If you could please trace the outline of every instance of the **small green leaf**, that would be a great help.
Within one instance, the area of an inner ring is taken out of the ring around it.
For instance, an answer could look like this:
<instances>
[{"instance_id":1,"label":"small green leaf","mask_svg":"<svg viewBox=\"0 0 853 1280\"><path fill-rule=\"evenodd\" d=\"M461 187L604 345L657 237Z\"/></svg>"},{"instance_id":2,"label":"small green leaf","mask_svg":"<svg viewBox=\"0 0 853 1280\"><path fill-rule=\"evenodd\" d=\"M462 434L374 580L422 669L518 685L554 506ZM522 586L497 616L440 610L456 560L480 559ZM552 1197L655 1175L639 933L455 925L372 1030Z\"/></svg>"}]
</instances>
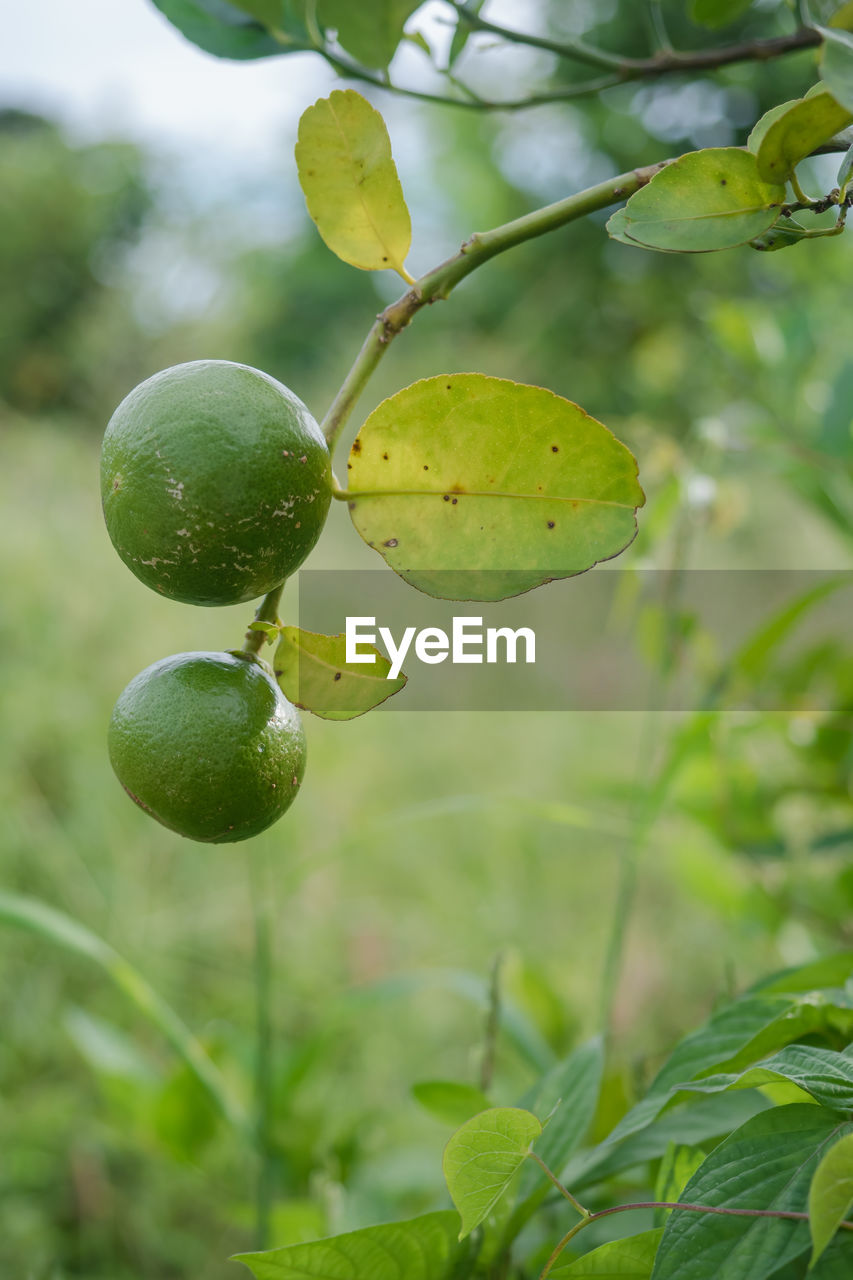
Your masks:
<instances>
[{"instance_id":1,"label":"small green leaf","mask_svg":"<svg viewBox=\"0 0 853 1280\"><path fill-rule=\"evenodd\" d=\"M663 1232L661 1228L647 1231L628 1237L608 1242L575 1260L555 1266L548 1275L568 1280L648 1280L651 1276L655 1257Z\"/></svg>"},{"instance_id":2,"label":"small green leaf","mask_svg":"<svg viewBox=\"0 0 853 1280\"><path fill-rule=\"evenodd\" d=\"M353 90L336 90L307 109L300 119L296 152L299 179L310 214L327 246L343 260L363 270L393 269L410 281L403 265L411 243L411 223L393 157L384 119L369 102Z\"/></svg>"},{"instance_id":3,"label":"small green leaf","mask_svg":"<svg viewBox=\"0 0 853 1280\"><path fill-rule=\"evenodd\" d=\"M852 1131L853 1126L827 1110L806 1103L775 1107L756 1116L722 1142L703 1163L684 1189L684 1202L715 1207L803 1212L813 1174L827 1144ZM806 1222L778 1218L703 1214L675 1210L669 1215L653 1270L654 1280L764 1280L806 1251L809 1242Z\"/></svg>"},{"instance_id":4,"label":"small green leaf","mask_svg":"<svg viewBox=\"0 0 853 1280\"><path fill-rule=\"evenodd\" d=\"M389 65L402 38L406 21L424 0L372 0L368 3L355 3L351 0L321 0L319 14L323 24L336 30L338 43L361 64L368 67L384 69Z\"/></svg>"},{"instance_id":5,"label":"small green leaf","mask_svg":"<svg viewBox=\"0 0 853 1280\"><path fill-rule=\"evenodd\" d=\"M813 1247L810 1266L814 1266L826 1248L853 1205L853 1134L848 1134L832 1146L823 1157L814 1174L809 1192L808 1208Z\"/></svg>"},{"instance_id":6,"label":"small green leaf","mask_svg":"<svg viewBox=\"0 0 853 1280\"><path fill-rule=\"evenodd\" d=\"M266 1251L234 1255L233 1260L241 1262L260 1280L354 1280L450 1280L459 1251L456 1236L458 1219L452 1211L441 1211L399 1222L373 1226L325 1239Z\"/></svg>"},{"instance_id":7,"label":"small green leaf","mask_svg":"<svg viewBox=\"0 0 853 1280\"><path fill-rule=\"evenodd\" d=\"M647 185L631 196L626 206L611 218L607 228L610 234L646 248L685 253L716 251L744 244L767 230L776 220L785 197L785 186L763 182L758 172L755 158L750 152L735 148L709 148L684 155L657 173Z\"/></svg>"},{"instance_id":8,"label":"small green leaf","mask_svg":"<svg viewBox=\"0 0 853 1280\"><path fill-rule=\"evenodd\" d=\"M619 553L636 535L636 509L645 502L633 456L606 428L573 403L546 390L480 374L454 374L419 381L380 404L363 425L349 455L350 513L359 534L397 573L421 591L444 598L495 600L515 595L556 578L569 577Z\"/></svg>"},{"instance_id":9,"label":"small green leaf","mask_svg":"<svg viewBox=\"0 0 853 1280\"><path fill-rule=\"evenodd\" d=\"M839 104L831 93L824 90L788 105L786 109L770 122L759 141L756 153L756 161L760 177L768 183L787 181L797 164L853 120L853 116Z\"/></svg>"},{"instance_id":10,"label":"small green leaf","mask_svg":"<svg viewBox=\"0 0 853 1280\"><path fill-rule=\"evenodd\" d=\"M451 43L448 58L448 69L452 69L462 53L472 33L473 29L470 23L466 22L464 16L459 12ZM480 13L485 0L470 0L466 6L467 10L476 15Z\"/></svg>"},{"instance_id":11,"label":"small green leaf","mask_svg":"<svg viewBox=\"0 0 853 1280\"><path fill-rule=\"evenodd\" d=\"M268 621L260 620L256 620L249 624L248 629L250 631L262 632L265 637L265 642L272 644L280 634L280 629L278 625Z\"/></svg>"},{"instance_id":12,"label":"small green leaf","mask_svg":"<svg viewBox=\"0 0 853 1280\"><path fill-rule=\"evenodd\" d=\"M516 1108L495 1108L481 1113L467 1122L452 1136L445 1149L443 1160L443 1171L450 1195L462 1219L459 1239L463 1238L483 1222L507 1189L527 1157L532 1143L542 1132L542 1125L532 1113Z\"/></svg>"},{"instance_id":13,"label":"small green leaf","mask_svg":"<svg viewBox=\"0 0 853 1280\"><path fill-rule=\"evenodd\" d=\"M824 40L821 56L820 67L821 75L831 93L840 105L848 110L853 112L853 35L848 31L831 27L817 27Z\"/></svg>"},{"instance_id":14,"label":"small green leaf","mask_svg":"<svg viewBox=\"0 0 853 1280\"><path fill-rule=\"evenodd\" d=\"M278 0L278 5L267 4L264 11L275 9L279 12L276 28L280 38L276 38L247 11L245 6L223 0L153 0L154 4L175 27L189 40L205 51L220 57L241 60L249 60L303 50L310 47L308 36L299 18L297 0ZM258 4L264 4L264 0L257 0Z\"/></svg>"},{"instance_id":15,"label":"small green leaf","mask_svg":"<svg viewBox=\"0 0 853 1280\"><path fill-rule=\"evenodd\" d=\"M346 639L344 634L331 636L305 631L295 627L283 627L274 660L274 670L279 684L287 698L297 706L328 720L349 720L368 712L402 689L408 678L402 674L393 679L387 679L392 664L375 647L364 644L359 646L360 652L372 652L374 663L352 663L346 661Z\"/></svg>"},{"instance_id":16,"label":"small green leaf","mask_svg":"<svg viewBox=\"0 0 853 1280\"><path fill-rule=\"evenodd\" d=\"M444 1122L455 1126L462 1125L473 1116L490 1107L490 1099L479 1089L466 1083L450 1081L426 1081L415 1084L411 1091L413 1096L423 1108Z\"/></svg>"},{"instance_id":17,"label":"small green leaf","mask_svg":"<svg viewBox=\"0 0 853 1280\"><path fill-rule=\"evenodd\" d=\"M751 6L752 0L692 0L690 7L690 16L693 21L708 28L719 28L728 25L734 21Z\"/></svg>"},{"instance_id":18,"label":"small green leaf","mask_svg":"<svg viewBox=\"0 0 853 1280\"><path fill-rule=\"evenodd\" d=\"M809 232L792 218L781 217L767 232L751 241L750 246L758 251L773 252L794 246L809 238Z\"/></svg>"}]
</instances>

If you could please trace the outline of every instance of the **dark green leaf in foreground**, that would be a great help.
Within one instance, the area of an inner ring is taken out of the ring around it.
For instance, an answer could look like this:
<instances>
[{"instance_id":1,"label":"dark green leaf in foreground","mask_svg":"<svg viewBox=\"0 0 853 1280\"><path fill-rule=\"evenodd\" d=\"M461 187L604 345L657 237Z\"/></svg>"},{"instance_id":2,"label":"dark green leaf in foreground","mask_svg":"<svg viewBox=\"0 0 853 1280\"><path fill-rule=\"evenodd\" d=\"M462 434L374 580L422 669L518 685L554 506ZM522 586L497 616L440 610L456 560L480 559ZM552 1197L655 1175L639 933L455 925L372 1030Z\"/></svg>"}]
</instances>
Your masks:
<instances>
[{"instance_id":1,"label":"dark green leaf in foreground","mask_svg":"<svg viewBox=\"0 0 853 1280\"><path fill-rule=\"evenodd\" d=\"M320 0L319 13L322 22L336 30L339 44L360 63L366 67L387 68L403 36L404 25L413 12L422 4L424 0L370 0L369 4L361 0Z\"/></svg>"},{"instance_id":2,"label":"dark green leaf in foreground","mask_svg":"<svg viewBox=\"0 0 853 1280\"><path fill-rule=\"evenodd\" d=\"M362 644L359 648L361 652L371 651L375 657L375 663L347 663L345 634L331 636L305 631L292 626L282 629L274 660L274 670L279 684L286 697L297 706L329 720L348 720L366 713L403 688L408 678L402 674L393 679L386 678L392 664L375 647Z\"/></svg>"},{"instance_id":3,"label":"dark green leaf in foreground","mask_svg":"<svg viewBox=\"0 0 853 1280\"><path fill-rule=\"evenodd\" d=\"M841 107L853 112L853 35L849 31L830 27L817 27L824 39L820 65L821 75L827 87Z\"/></svg>"},{"instance_id":4,"label":"dark green leaf in foreground","mask_svg":"<svg viewBox=\"0 0 853 1280\"><path fill-rule=\"evenodd\" d=\"M613 237L648 248L674 252L707 252L734 247L748 242L764 232L776 221L785 197L784 186L763 181L758 172L755 158L750 152L735 148L709 148L683 156L657 173L648 184L633 195L623 210L618 211L608 222L608 230Z\"/></svg>"},{"instance_id":5,"label":"dark green leaf in foreground","mask_svg":"<svg viewBox=\"0 0 853 1280\"><path fill-rule=\"evenodd\" d=\"M448 1280L459 1251L457 1240L458 1218L452 1211L442 1211L400 1222L373 1226L326 1239L260 1252L237 1254L233 1260L243 1262L258 1280L357 1280Z\"/></svg>"},{"instance_id":6,"label":"dark green leaf in foreground","mask_svg":"<svg viewBox=\"0 0 853 1280\"><path fill-rule=\"evenodd\" d=\"M490 1101L482 1091L474 1086L462 1082L448 1081L424 1081L414 1085L411 1091L413 1096L423 1108L445 1123L455 1125L461 1125L478 1113L490 1108Z\"/></svg>"},{"instance_id":7,"label":"dark green leaf in foreground","mask_svg":"<svg viewBox=\"0 0 853 1280\"><path fill-rule=\"evenodd\" d=\"M845 999L840 994L833 999L815 991L801 996L764 993L748 995L722 1008L704 1025L684 1038L661 1069L650 1087L648 1095L633 1107L611 1133L608 1141L617 1141L642 1129L656 1117L671 1098L673 1090L714 1070L737 1071L756 1062L800 1037L832 1028L848 1037L853 1033L853 1008L841 1002Z\"/></svg>"},{"instance_id":8,"label":"dark green leaf in foreground","mask_svg":"<svg viewBox=\"0 0 853 1280\"><path fill-rule=\"evenodd\" d=\"M554 1267L548 1275L568 1280L649 1280L652 1274L655 1256L662 1234L662 1229L653 1229L639 1234L608 1242L577 1259Z\"/></svg>"},{"instance_id":9,"label":"dark green leaf in foreground","mask_svg":"<svg viewBox=\"0 0 853 1280\"><path fill-rule=\"evenodd\" d=\"M740 1073L728 1073L713 1075L674 1088L700 1092L713 1092L730 1089L754 1088L781 1082L791 1083L810 1095L821 1105L839 1111L853 1110L853 1056L817 1046L797 1044L791 1044L763 1062Z\"/></svg>"},{"instance_id":10,"label":"dark green leaf in foreground","mask_svg":"<svg viewBox=\"0 0 853 1280\"><path fill-rule=\"evenodd\" d=\"M853 1130L853 1124L840 1120L837 1115L810 1104L778 1106L755 1116L716 1148L685 1187L683 1202L718 1207L804 1212L811 1180L827 1146ZM808 1223L772 1217L728 1216L673 1210L666 1225L653 1272L653 1280L764 1280L809 1249Z\"/></svg>"},{"instance_id":11,"label":"dark green leaf in foreground","mask_svg":"<svg viewBox=\"0 0 853 1280\"><path fill-rule=\"evenodd\" d=\"M645 501L632 454L610 431L573 403L546 390L480 374L456 374L421 380L381 403L367 419L353 445L348 466L351 516L359 533L401 577L428 594L453 599L501 600L558 578L569 577L619 553L636 535L636 510Z\"/></svg>"},{"instance_id":12,"label":"dark green leaf in foreground","mask_svg":"<svg viewBox=\"0 0 853 1280\"><path fill-rule=\"evenodd\" d=\"M756 141L758 131L767 119L760 121L750 138L749 147L754 152L759 175L767 183L784 183L799 163L830 138L853 121L853 115L836 101L833 95L824 90L788 104L772 119Z\"/></svg>"},{"instance_id":13,"label":"dark green leaf in foreground","mask_svg":"<svg viewBox=\"0 0 853 1280\"><path fill-rule=\"evenodd\" d=\"M847 1218L853 1203L853 1134L848 1134L832 1146L824 1155L814 1174L809 1193L808 1208L813 1246L812 1265L821 1257L842 1221Z\"/></svg>"},{"instance_id":14,"label":"dark green leaf in foreground","mask_svg":"<svg viewBox=\"0 0 853 1280\"><path fill-rule=\"evenodd\" d=\"M532 1143L543 1132L539 1120L529 1112L516 1108L495 1108L481 1113L467 1122L452 1136L444 1151L443 1170L449 1192L462 1220L460 1238L467 1235L483 1222L506 1191L526 1159Z\"/></svg>"},{"instance_id":15,"label":"dark green leaf in foreground","mask_svg":"<svg viewBox=\"0 0 853 1280\"><path fill-rule=\"evenodd\" d=\"M275 38L245 7L225 0L153 0L154 4L186 38L208 53L224 58L247 60L277 55L309 47L307 36L296 14L295 4L279 2L280 20L276 27L280 38ZM272 7L266 4L265 13Z\"/></svg>"},{"instance_id":16,"label":"dark green leaf in foreground","mask_svg":"<svg viewBox=\"0 0 853 1280\"><path fill-rule=\"evenodd\" d=\"M301 116L295 152L299 178L309 213L327 246L342 260L364 270L393 269L409 280L403 265L411 243L411 222L392 154L390 141L382 115L364 98L353 90L336 90L307 109Z\"/></svg>"}]
</instances>

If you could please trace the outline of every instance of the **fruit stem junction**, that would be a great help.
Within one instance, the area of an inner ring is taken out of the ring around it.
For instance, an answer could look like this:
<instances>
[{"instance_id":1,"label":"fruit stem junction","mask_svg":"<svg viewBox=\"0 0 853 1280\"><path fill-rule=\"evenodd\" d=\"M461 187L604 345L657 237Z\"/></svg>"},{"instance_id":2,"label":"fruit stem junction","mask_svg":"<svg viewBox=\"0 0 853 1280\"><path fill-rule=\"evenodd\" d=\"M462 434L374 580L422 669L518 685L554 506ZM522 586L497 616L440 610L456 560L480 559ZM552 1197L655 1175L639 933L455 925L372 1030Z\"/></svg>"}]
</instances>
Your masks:
<instances>
[{"instance_id":1,"label":"fruit stem junction","mask_svg":"<svg viewBox=\"0 0 853 1280\"><path fill-rule=\"evenodd\" d=\"M274 625L279 625L278 611L284 584L284 581L265 596L256 610L254 622L268 622ZM248 629L245 635L242 652L246 654L255 655L259 653L262 647L269 637L265 629Z\"/></svg>"}]
</instances>

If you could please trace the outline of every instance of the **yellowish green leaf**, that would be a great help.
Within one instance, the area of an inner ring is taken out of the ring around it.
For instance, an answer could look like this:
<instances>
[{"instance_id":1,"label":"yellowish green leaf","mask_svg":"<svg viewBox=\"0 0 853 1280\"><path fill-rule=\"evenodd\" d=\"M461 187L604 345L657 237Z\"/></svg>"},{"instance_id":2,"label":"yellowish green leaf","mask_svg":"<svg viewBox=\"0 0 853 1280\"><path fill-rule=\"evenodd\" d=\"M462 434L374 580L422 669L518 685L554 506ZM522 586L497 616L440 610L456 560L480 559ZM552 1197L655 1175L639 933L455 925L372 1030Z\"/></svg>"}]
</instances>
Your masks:
<instances>
[{"instance_id":1,"label":"yellowish green leaf","mask_svg":"<svg viewBox=\"0 0 853 1280\"><path fill-rule=\"evenodd\" d=\"M527 1157L532 1143L543 1132L539 1120L530 1112L517 1108L493 1108L475 1116L454 1133L444 1150L443 1171L450 1195L462 1219L460 1239L466 1236L484 1221L510 1185Z\"/></svg>"},{"instance_id":2,"label":"yellowish green leaf","mask_svg":"<svg viewBox=\"0 0 853 1280\"><path fill-rule=\"evenodd\" d=\"M480 374L455 374L422 380L384 401L367 419L353 445L348 466L351 516L359 533L397 573L426 594L453 599L501 600L552 580L578 574L624 550L636 534L636 509L645 502L633 456L606 428L573 403L546 390Z\"/></svg>"},{"instance_id":3,"label":"yellowish green leaf","mask_svg":"<svg viewBox=\"0 0 853 1280\"><path fill-rule=\"evenodd\" d=\"M808 1208L813 1247L810 1266L814 1266L824 1251L853 1206L853 1134L848 1134L833 1145L822 1158L814 1174L809 1191Z\"/></svg>"},{"instance_id":4,"label":"yellowish green leaf","mask_svg":"<svg viewBox=\"0 0 853 1280\"><path fill-rule=\"evenodd\" d=\"M295 627L286 627L282 629L274 661L275 674L281 688L290 701L322 718L333 720L348 720L366 713L403 688L408 680L404 674L388 680L391 663L374 646L360 645L360 652L373 652L373 663L354 663L346 661L346 642L344 634L331 636L309 632Z\"/></svg>"},{"instance_id":5,"label":"yellowish green leaf","mask_svg":"<svg viewBox=\"0 0 853 1280\"><path fill-rule=\"evenodd\" d=\"M390 140L381 114L354 90L336 90L307 109L300 119L296 156L299 178L309 212L326 244L343 260L363 270L393 269L410 281L403 265L411 243L411 223L391 150Z\"/></svg>"}]
</instances>

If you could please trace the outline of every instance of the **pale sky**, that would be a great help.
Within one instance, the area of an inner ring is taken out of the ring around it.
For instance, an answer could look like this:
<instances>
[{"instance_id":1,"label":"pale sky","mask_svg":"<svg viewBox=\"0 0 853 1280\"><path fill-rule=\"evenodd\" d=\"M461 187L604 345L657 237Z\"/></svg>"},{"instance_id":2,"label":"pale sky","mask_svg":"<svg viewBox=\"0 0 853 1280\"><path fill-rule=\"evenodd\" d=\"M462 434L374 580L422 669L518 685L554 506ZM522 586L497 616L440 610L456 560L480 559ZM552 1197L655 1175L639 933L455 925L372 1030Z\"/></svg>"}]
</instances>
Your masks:
<instances>
[{"instance_id":1,"label":"pale sky","mask_svg":"<svg viewBox=\"0 0 853 1280\"><path fill-rule=\"evenodd\" d=\"M214 58L187 42L148 0L28 0L28 4L12 6L4 16L4 37L0 50L0 102L58 117L80 141L115 135L165 147L208 146L247 159L267 160L306 102L328 90L334 74L314 55L298 55L246 63Z\"/></svg>"}]
</instances>

